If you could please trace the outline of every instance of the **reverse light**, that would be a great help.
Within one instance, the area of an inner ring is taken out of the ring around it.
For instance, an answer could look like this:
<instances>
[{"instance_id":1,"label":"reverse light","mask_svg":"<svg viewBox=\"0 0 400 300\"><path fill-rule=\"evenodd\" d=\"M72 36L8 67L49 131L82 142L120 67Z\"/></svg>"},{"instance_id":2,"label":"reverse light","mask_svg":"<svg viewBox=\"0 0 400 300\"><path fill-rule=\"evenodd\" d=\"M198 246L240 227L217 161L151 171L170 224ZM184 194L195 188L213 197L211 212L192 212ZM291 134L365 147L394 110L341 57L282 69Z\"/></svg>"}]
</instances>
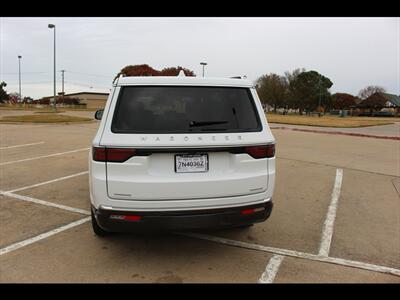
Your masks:
<instances>
[{"instance_id":1,"label":"reverse light","mask_svg":"<svg viewBox=\"0 0 400 300\"><path fill-rule=\"evenodd\" d=\"M93 160L103 162L123 162L134 156L136 152L135 149L123 148L109 148L97 147L93 147Z\"/></svg>"},{"instance_id":2,"label":"reverse light","mask_svg":"<svg viewBox=\"0 0 400 300\"><path fill-rule=\"evenodd\" d=\"M254 158L258 159L261 158L270 158L275 156L275 144L269 144L267 145L255 146L251 146L245 147L245 152Z\"/></svg>"}]
</instances>

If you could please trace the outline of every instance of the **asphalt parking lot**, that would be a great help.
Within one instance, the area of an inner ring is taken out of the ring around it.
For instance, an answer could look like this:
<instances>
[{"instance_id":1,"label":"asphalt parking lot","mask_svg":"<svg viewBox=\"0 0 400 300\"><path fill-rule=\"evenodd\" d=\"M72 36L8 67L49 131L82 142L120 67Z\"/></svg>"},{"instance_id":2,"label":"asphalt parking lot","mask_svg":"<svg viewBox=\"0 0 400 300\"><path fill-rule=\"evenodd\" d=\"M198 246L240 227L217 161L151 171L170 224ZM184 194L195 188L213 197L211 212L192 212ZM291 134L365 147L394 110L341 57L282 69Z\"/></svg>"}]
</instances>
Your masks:
<instances>
[{"instance_id":1,"label":"asphalt parking lot","mask_svg":"<svg viewBox=\"0 0 400 300\"><path fill-rule=\"evenodd\" d=\"M104 238L96 237L92 232L88 216L90 207L88 185L88 149L98 126L97 122L81 124L0 125L0 282L88 282L159 283L224 283L373 282L400 283L400 141L394 140L272 129L277 141L277 175L272 216L267 221L247 229L211 230L188 233L174 233L159 235L143 235L117 234Z\"/></svg>"}]
</instances>

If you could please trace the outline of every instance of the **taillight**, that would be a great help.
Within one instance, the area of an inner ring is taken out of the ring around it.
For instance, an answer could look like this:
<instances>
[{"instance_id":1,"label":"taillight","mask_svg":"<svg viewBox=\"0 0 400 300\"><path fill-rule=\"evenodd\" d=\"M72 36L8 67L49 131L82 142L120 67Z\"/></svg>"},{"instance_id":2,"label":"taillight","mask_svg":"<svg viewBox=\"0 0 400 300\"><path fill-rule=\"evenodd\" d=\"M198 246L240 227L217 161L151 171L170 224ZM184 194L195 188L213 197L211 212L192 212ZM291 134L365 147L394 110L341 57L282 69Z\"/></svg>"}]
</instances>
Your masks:
<instances>
[{"instance_id":1,"label":"taillight","mask_svg":"<svg viewBox=\"0 0 400 300\"><path fill-rule=\"evenodd\" d=\"M93 160L97 161L106 162L123 162L134 156L136 152L135 149L113 148L109 148L93 147Z\"/></svg>"},{"instance_id":2,"label":"taillight","mask_svg":"<svg viewBox=\"0 0 400 300\"><path fill-rule=\"evenodd\" d=\"M135 149L112 148L111 148L106 148L106 154L107 162L123 162L135 155Z\"/></svg>"},{"instance_id":3,"label":"taillight","mask_svg":"<svg viewBox=\"0 0 400 300\"><path fill-rule=\"evenodd\" d=\"M245 152L254 158L258 159L261 158L270 158L275 156L275 144L268 144L270 145L254 146L245 147Z\"/></svg>"},{"instance_id":4,"label":"taillight","mask_svg":"<svg viewBox=\"0 0 400 300\"><path fill-rule=\"evenodd\" d=\"M242 210L240 213L242 215L248 215L253 214L257 212L263 211L266 208L264 207L257 207L259 208L254 208Z\"/></svg>"},{"instance_id":5,"label":"taillight","mask_svg":"<svg viewBox=\"0 0 400 300\"><path fill-rule=\"evenodd\" d=\"M118 220L131 221L139 221L143 218L141 216L133 215L110 215L110 219Z\"/></svg>"},{"instance_id":6,"label":"taillight","mask_svg":"<svg viewBox=\"0 0 400 300\"><path fill-rule=\"evenodd\" d=\"M243 215L247 215L255 213L254 209L245 209L247 210L242 210L240 213Z\"/></svg>"},{"instance_id":7,"label":"taillight","mask_svg":"<svg viewBox=\"0 0 400 300\"><path fill-rule=\"evenodd\" d=\"M103 162L107 161L106 160L106 150L105 148L93 147L92 152L93 160Z\"/></svg>"}]
</instances>

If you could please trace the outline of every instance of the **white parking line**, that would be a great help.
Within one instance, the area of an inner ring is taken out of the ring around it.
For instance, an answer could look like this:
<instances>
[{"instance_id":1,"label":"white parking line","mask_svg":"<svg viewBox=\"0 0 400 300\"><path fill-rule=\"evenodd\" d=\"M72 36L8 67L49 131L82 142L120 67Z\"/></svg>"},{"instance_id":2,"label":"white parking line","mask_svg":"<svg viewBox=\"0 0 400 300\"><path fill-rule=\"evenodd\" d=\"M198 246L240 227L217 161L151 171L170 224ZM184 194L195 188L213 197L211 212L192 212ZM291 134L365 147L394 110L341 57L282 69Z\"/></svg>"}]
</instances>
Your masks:
<instances>
[{"instance_id":1,"label":"white parking line","mask_svg":"<svg viewBox=\"0 0 400 300\"><path fill-rule=\"evenodd\" d=\"M83 171L85 172L81 172L66 176L43 182L36 184L28 186L26 186L12 190L7 191L7 192L12 193L19 191L25 190L27 189L36 187L63 180L68 179L79 176L83 175L88 174L88 171Z\"/></svg>"},{"instance_id":2,"label":"white parking line","mask_svg":"<svg viewBox=\"0 0 400 300\"><path fill-rule=\"evenodd\" d=\"M80 149L79 149L63 152L47 155L30 158L13 161L6 162L2 163L0 163L0 165L5 165L22 162L33 160L50 157L63 155L66 154L82 151L88 150L91 148L82 148Z\"/></svg>"},{"instance_id":3,"label":"white parking line","mask_svg":"<svg viewBox=\"0 0 400 300\"><path fill-rule=\"evenodd\" d=\"M264 272L258 282L261 283L273 283L273 282L281 264L284 258L284 256L280 255L273 255L268 264L265 271Z\"/></svg>"},{"instance_id":4,"label":"white parking line","mask_svg":"<svg viewBox=\"0 0 400 300\"><path fill-rule=\"evenodd\" d=\"M322 232L322 237L320 245L319 254L321 256L328 256L329 254L334 227L334 223L335 221L338 202L339 198L343 174L343 169L336 169L336 175L335 182L331 197L331 201L324 224Z\"/></svg>"},{"instance_id":5,"label":"white parking line","mask_svg":"<svg viewBox=\"0 0 400 300\"><path fill-rule=\"evenodd\" d=\"M24 144L12 146L0 147L0 150L15 148L29 146L37 145L45 143L46 142L41 141L43 142L29 143L31 144Z\"/></svg>"},{"instance_id":6,"label":"white parking line","mask_svg":"<svg viewBox=\"0 0 400 300\"><path fill-rule=\"evenodd\" d=\"M40 234L37 236L21 241L0 249L0 255L2 255L16 250L39 241L56 234L69 229L80 225L91 220L90 216L85 218L74 222L73 222L58 228L52 230L45 233Z\"/></svg>"},{"instance_id":7,"label":"white parking line","mask_svg":"<svg viewBox=\"0 0 400 300\"><path fill-rule=\"evenodd\" d=\"M34 203L57 208L69 211L86 215L90 215L90 211L80 209L71 207L42 200L26 196L24 196L16 194L9 192L4 192L0 191L0 194L20 200Z\"/></svg>"},{"instance_id":8,"label":"white parking line","mask_svg":"<svg viewBox=\"0 0 400 300\"><path fill-rule=\"evenodd\" d=\"M323 256L328 257L330 249L331 242L333 234L334 222L335 221L337 208L340 192L343 174L343 169L337 169L336 174L334 187L332 192L331 201L325 221L322 233L322 237L318 256ZM281 263L285 256L278 255L274 255L270 260L267 266L265 271L259 280L259 283L273 283L273 281Z\"/></svg>"},{"instance_id":9,"label":"white parking line","mask_svg":"<svg viewBox=\"0 0 400 300\"><path fill-rule=\"evenodd\" d=\"M376 272L392 274L393 275L400 276L400 269L393 268L371 264L355 261L345 259L335 258L318 255L301 252L290 250L271 247L254 244L212 236L203 234L193 233L176 233L176 234L189 237L205 240L227 245L248 249L262 251L275 254L299 258L328 263L372 271Z\"/></svg>"}]
</instances>

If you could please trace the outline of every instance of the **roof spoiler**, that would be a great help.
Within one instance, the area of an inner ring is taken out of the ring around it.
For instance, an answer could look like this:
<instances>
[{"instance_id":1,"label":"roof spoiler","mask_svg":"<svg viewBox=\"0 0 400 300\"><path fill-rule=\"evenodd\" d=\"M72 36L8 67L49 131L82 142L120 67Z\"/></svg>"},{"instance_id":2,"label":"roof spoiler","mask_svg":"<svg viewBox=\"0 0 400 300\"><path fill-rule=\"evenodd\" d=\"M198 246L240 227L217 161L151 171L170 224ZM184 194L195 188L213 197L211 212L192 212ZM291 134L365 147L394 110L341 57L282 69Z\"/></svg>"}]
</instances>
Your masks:
<instances>
[{"instance_id":1,"label":"roof spoiler","mask_svg":"<svg viewBox=\"0 0 400 300\"><path fill-rule=\"evenodd\" d=\"M241 76L237 76L229 77L232 79L247 79L247 76L245 75Z\"/></svg>"},{"instance_id":2,"label":"roof spoiler","mask_svg":"<svg viewBox=\"0 0 400 300\"><path fill-rule=\"evenodd\" d=\"M125 75L121 74L116 78L114 79L112 84L115 85L117 85L120 78L125 77L123 76Z\"/></svg>"},{"instance_id":3,"label":"roof spoiler","mask_svg":"<svg viewBox=\"0 0 400 300\"><path fill-rule=\"evenodd\" d=\"M113 85L117 85L120 78L125 77L124 74L120 74L117 78L114 79L112 83ZM186 76L183 70L181 70L177 76L178 77L186 77Z\"/></svg>"}]
</instances>

